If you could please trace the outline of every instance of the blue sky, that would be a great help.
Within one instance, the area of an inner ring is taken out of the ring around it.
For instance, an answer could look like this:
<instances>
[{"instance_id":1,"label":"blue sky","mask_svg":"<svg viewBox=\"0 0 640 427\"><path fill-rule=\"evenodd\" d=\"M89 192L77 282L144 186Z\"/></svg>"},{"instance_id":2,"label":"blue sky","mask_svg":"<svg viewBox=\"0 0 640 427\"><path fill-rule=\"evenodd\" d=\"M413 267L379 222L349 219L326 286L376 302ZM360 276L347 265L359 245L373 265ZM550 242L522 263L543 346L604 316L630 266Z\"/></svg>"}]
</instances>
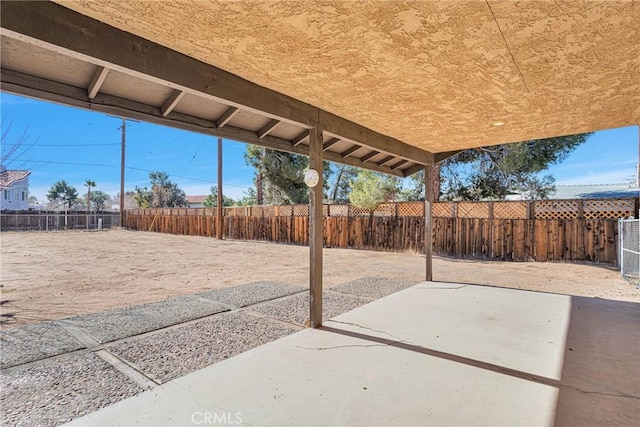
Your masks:
<instances>
[{"instance_id":1,"label":"blue sky","mask_svg":"<svg viewBox=\"0 0 640 427\"><path fill-rule=\"evenodd\" d=\"M6 142L10 144L15 143L26 130L28 151L7 167L31 170L30 193L43 202L47 191L53 182L63 179L84 193L84 180L90 179L98 183L96 188L114 196L119 192L120 166L120 120L101 113L96 113L2 93L0 96L3 132L10 126ZM208 194L211 186L216 184L217 165L216 152L216 138L141 122L127 125L127 164L125 186L127 192L137 186L149 186L148 171L164 171L189 195ZM605 130L596 133L584 144L579 147L561 164L551 166L548 172L555 176L557 184L597 184L629 182L634 179L638 155L638 126ZM223 169L225 194L233 198L241 198L248 187L252 186L253 170L245 164L243 157L246 145L225 139Z\"/></svg>"}]
</instances>

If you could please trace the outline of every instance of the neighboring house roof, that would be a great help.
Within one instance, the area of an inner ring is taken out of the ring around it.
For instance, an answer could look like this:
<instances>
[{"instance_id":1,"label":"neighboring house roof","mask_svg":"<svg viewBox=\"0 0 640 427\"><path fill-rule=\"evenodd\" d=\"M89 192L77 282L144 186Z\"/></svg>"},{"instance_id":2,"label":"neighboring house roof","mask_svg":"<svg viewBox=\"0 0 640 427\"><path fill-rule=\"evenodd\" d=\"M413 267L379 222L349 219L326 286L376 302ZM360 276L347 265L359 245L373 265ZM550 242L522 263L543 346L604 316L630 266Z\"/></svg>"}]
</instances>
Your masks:
<instances>
[{"instance_id":1,"label":"neighboring house roof","mask_svg":"<svg viewBox=\"0 0 640 427\"><path fill-rule=\"evenodd\" d=\"M209 195L192 195L190 196L186 196L187 202L191 204L195 204L199 203L202 204L208 196Z\"/></svg>"},{"instance_id":2,"label":"neighboring house roof","mask_svg":"<svg viewBox=\"0 0 640 427\"><path fill-rule=\"evenodd\" d=\"M20 181L24 179L30 175L31 171L23 170L3 170L0 174L0 189L6 189L10 187L14 183Z\"/></svg>"},{"instance_id":3,"label":"neighboring house roof","mask_svg":"<svg viewBox=\"0 0 640 427\"><path fill-rule=\"evenodd\" d=\"M549 199L576 199L607 198L615 198L638 197L640 188L634 184L624 183L619 184L608 184L586 185L556 185L556 191L548 196Z\"/></svg>"}]
</instances>

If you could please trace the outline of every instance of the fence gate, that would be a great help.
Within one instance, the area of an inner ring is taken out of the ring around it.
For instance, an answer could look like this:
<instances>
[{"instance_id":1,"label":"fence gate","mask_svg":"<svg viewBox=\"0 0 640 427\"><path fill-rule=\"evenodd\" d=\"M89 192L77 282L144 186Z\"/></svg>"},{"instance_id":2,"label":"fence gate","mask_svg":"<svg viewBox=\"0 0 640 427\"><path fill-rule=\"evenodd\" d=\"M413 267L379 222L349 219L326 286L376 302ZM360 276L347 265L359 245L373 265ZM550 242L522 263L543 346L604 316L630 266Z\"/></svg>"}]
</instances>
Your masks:
<instances>
[{"instance_id":1,"label":"fence gate","mask_svg":"<svg viewBox=\"0 0 640 427\"><path fill-rule=\"evenodd\" d=\"M621 274L635 284L640 287L640 219L628 219L630 220L619 219L620 258Z\"/></svg>"}]
</instances>

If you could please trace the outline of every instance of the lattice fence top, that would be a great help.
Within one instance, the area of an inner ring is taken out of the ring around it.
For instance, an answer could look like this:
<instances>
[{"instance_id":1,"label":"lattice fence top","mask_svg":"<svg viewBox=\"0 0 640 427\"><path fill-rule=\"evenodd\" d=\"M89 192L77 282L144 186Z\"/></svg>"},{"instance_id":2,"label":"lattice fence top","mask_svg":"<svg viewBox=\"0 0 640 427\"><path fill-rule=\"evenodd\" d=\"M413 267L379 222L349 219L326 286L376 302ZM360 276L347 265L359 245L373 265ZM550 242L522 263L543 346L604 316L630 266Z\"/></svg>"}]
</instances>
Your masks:
<instances>
[{"instance_id":1,"label":"lattice fence top","mask_svg":"<svg viewBox=\"0 0 640 427\"><path fill-rule=\"evenodd\" d=\"M397 206L398 216L402 217L406 217L423 216L424 214L424 202L408 202L406 203L398 203ZM434 217L438 215L433 214Z\"/></svg>"},{"instance_id":2,"label":"lattice fence top","mask_svg":"<svg viewBox=\"0 0 640 427\"><path fill-rule=\"evenodd\" d=\"M432 206L432 216L437 217L453 217L453 202L435 202Z\"/></svg>"},{"instance_id":3,"label":"lattice fence top","mask_svg":"<svg viewBox=\"0 0 640 427\"><path fill-rule=\"evenodd\" d=\"M535 219L573 219L579 217L579 204L578 200L539 200L534 202L534 207Z\"/></svg>"},{"instance_id":4,"label":"lattice fence top","mask_svg":"<svg viewBox=\"0 0 640 427\"><path fill-rule=\"evenodd\" d=\"M329 216L340 217L347 217L349 214L349 205L337 205L331 204L333 205L328 205L329 209Z\"/></svg>"},{"instance_id":5,"label":"lattice fence top","mask_svg":"<svg viewBox=\"0 0 640 427\"><path fill-rule=\"evenodd\" d=\"M461 202L460 202L457 205L457 216L461 218L489 218L489 207L488 203Z\"/></svg>"},{"instance_id":6,"label":"lattice fence top","mask_svg":"<svg viewBox=\"0 0 640 427\"><path fill-rule=\"evenodd\" d=\"M373 215L373 216L378 217L383 217L396 216L396 204L394 203L386 203L380 205L374 210Z\"/></svg>"},{"instance_id":7,"label":"lattice fence top","mask_svg":"<svg viewBox=\"0 0 640 427\"><path fill-rule=\"evenodd\" d=\"M526 219L528 216L527 202L522 202L509 201L507 202L493 202L493 218L500 219Z\"/></svg>"},{"instance_id":8,"label":"lattice fence top","mask_svg":"<svg viewBox=\"0 0 640 427\"><path fill-rule=\"evenodd\" d=\"M617 199L613 200L607 199L595 199L591 200L584 200L583 205L583 216L587 219L602 219L606 218L613 219L634 217L635 203L635 199Z\"/></svg>"},{"instance_id":9,"label":"lattice fence top","mask_svg":"<svg viewBox=\"0 0 640 427\"><path fill-rule=\"evenodd\" d=\"M637 217L638 198L628 198L626 199L586 199L564 200L508 201L484 202L433 202L432 213L433 217L464 218L527 219L531 213L534 219L611 219ZM384 217L418 217L424 215L424 202L401 202L397 203L382 203L373 212L352 205L340 204L323 205L323 215L331 217L361 217L365 216ZM224 216L263 217L305 217L309 215L309 205L305 205L259 206L237 206L224 208ZM216 208L154 208L126 210L128 215L202 216L215 215Z\"/></svg>"},{"instance_id":10,"label":"lattice fence top","mask_svg":"<svg viewBox=\"0 0 640 427\"><path fill-rule=\"evenodd\" d=\"M363 216L369 216L371 213L371 211L367 209L357 207L352 205L351 207L350 205L350 214L352 217Z\"/></svg>"}]
</instances>

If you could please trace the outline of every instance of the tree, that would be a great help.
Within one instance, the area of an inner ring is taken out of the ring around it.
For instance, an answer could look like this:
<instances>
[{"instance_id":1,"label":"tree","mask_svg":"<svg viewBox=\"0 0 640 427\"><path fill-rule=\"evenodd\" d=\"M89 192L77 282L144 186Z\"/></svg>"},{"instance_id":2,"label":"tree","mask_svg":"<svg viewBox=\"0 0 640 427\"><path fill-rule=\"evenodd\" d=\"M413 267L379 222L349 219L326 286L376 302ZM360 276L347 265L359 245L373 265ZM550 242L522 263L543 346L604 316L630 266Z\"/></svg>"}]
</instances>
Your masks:
<instances>
[{"instance_id":1,"label":"tree","mask_svg":"<svg viewBox=\"0 0 640 427\"><path fill-rule=\"evenodd\" d=\"M153 192L146 187L142 188L135 186L134 193L133 197L137 204L138 208L145 209L152 207L153 199Z\"/></svg>"},{"instance_id":2,"label":"tree","mask_svg":"<svg viewBox=\"0 0 640 427\"><path fill-rule=\"evenodd\" d=\"M555 190L554 179L551 175L540 176L540 172L544 171L548 166L562 161L578 146L586 141L591 134L583 134L537 140L472 149L463 151L441 163L440 181L442 185L435 193L437 201L439 195L446 200L467 200L502 199L511 192L520 192L530 199L543 198Z\"/></svg>"},{"instance_id":3,"label":"tree","mask_svg":"<svg viewBox=\"0 0 640 427\"><path fill-rule=\"evenodd\" d=\"M92 193L91 197L91 201L95 206L96 211L104 211L107 203L112 199L107 193L97 190Z\"/></svg>"},{"instance_id":4,"label":"tree","mask_svg":"<svg viewBox=\"0 0 640 427\"><path fill-rule=\"evenodd\" d=\"M257 199L256 190L253 188L247 188L249 189L245 192L245 196L238 200L237 199L236 205L239 206L253 206L257 204Z\"/></svg>"},{"instance_id":5,"label":"tree","mask_svg":"<svg viewBox=\"0 0 640 427\"><path fill-rule=\"evenodd\" d=\"M136 209L141 207L136 199L137 192L133 191L125 191L124 204L124 209ZM119 210L120 197L120 193L117 193L115 197L111 199L109 203L117 205Z\"/></svg>"},{"instance_id":6,"label":"tree","mask_svg":"<svg viewBox=\"0 0 640 427\"><path fill-rule=\"evenodd\" d=\"M249 145L245 154L245 162L256 169L256 191L259 196L263 192L263 197L257 196L257 203L268 204L292 204L308 202L308 189L304 183L304 171L308 164L308 159L304 156L267 149L257 146Z\"/></svg>"},{"instance_id":7,"label":"tree","mask_svg":"<svg viewBox=\"0 0 640 427\"><path fill-rule=\"evenodd\" d=\"M309 163L306 156L267 149L249 144L245 156L246 163L256 169L256 195L258 204L290 204L309 203L309 190L304 181L304 175ZM327 192L329 178L332 172L328 162L324 162L323 169L323 190ZM265 194L261 199L260 194Z\"/></svg>"},{"instance_id":8,"label":"tree","mask_svg":"<svg viewBox=\"0 0 640 427\"><path fill-rule=\"evenodd\" d=\"M341 164L343 165L338 165L336 177L331 186L331 190L328 199L333 203L344 203L348 202L352 184L356 178L358 173L358 168L352 166Z\"/></svg>"},{"instance_id":9,"label":"tree","mask_svg":"<svg viewBox=\"0 0 640 427\"><path fill-rule=\"evenodd\" d=\"M151 172L149 175L151 182L151 189L153 196L152 203L153 207L183 207L187 206L186 194L183 190L179 188L177 184L170 182L168 174L161 172Z\"/></svg>"},{"instance_id":10,"label":"tree","mask_svg":"<svg viewBox=\"0 0 640 427\"><path fill-rule=\"evenodd\" d=\"M59 202L64 204L65 211L71 208L71 207L78 197L78 191L72 186L65 182L67 181L62 180L54 183L46 195L47 199L51 202Z\"/></svg>"},{"instance_id":11,"label":"tree","mask_svg":"<svg viewBox=\"0 0 640 427\"><path fill-rule=\"evenodd\" d=\"M203 203L205 207L217 207L218 199L218 190L217 186L212 186L210 189L210 194L206 198ZM223 206L232 206L236 203L234 200L228 197L223 194Z\"/></svg>"},{"instance_id":12,"label":"tree","mask_svg":"<svg viewBox=\"0 0 640 427\"><path fill-rule=\"evenodd\" d=\"M136 185L133 197L137 203L139 208L183 207L187 206L186 194L178 185L170 181L167 173L161 172L151 172L149 175L151 182L151 188L141 188Z\"/></svg>"},{"instance_id":13,"label":"tree","mask_svg":"<svg viewBox=\"0 0 640 427\"><path fill-rule=\"evenodd\" d=\"M381 203L393 200L396 196L400 189L400 183L397 177L362 169L358 173L356 178L351 185L351 192L349 196L350 202L355 206L373 211Z\"/></svg>"},{"instance_id":14,"label":"tree","mask_svg":"<svg viewBox=\"0 0 640 427\"><path fill-rule=\"evenodd\" d=\"M87 196L86 200L87 200L86 204L86 208L87 212L90 210L91 204L91 188L96 186L96 185L95 181L90 180L86 180L84 184L88 189L87 192Z\"/></svg>"},{"instance_id":15,"label":"tree","mask_svg":"<svg viewBox=\"0 0 640 427\"><path fill-rule=\"evenodd\" d=\"M27 144L29 138L28 131L28 127L15 139L9 140L12 126L12 122L6 123L5 117L3 116L0 126L2 130L0 137L0 167L7 168L20 169L32 159L27 158L27 159L24 158L32 147L37 144L38 140L32 143Z\"/></svg>"}]
</instances>

